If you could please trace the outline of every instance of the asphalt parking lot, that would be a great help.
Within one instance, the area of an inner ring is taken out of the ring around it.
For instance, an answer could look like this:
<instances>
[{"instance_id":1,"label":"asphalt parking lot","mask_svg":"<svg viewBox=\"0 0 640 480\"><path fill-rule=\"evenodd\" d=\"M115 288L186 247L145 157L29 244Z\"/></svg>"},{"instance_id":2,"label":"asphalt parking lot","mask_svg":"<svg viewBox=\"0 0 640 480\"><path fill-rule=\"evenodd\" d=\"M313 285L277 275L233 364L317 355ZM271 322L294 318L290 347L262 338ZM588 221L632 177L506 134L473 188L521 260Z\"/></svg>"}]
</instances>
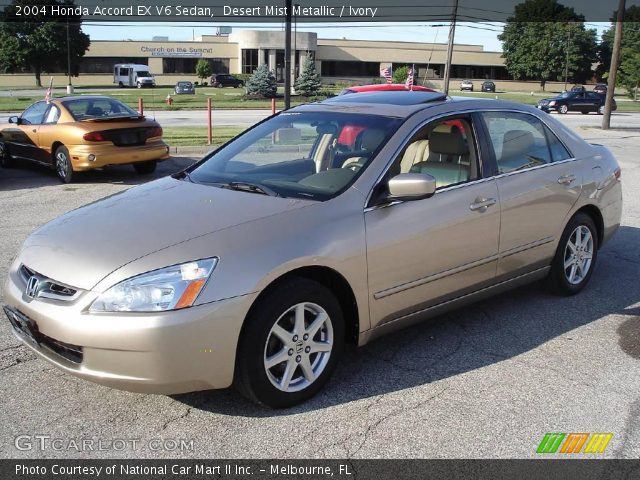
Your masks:
<instances>
[{"instance_id":1,"label":"asphalt parking lot","mask_svg":"<svg viewBox=\"0 0 640 480\"><path fill-rule=\"evenodd\" d=\"M591 142L608 145L621 163L624 192L623 224L614 238L601 252L591 283L580 295L569 298L553 297L534 284L487 300L347 352L328 388L306 404L282 412L258 408L230 390L170 396L143 395L113 390L71 377L39 359L13 337L4 314L0 316L0 458L78 457L105 458L181 457L212 458L445 458L536 458L535 450L546 432L611 432L613 436L604 457L640 458L640 188L640 129L623 129L606 132L586 127L577 131ZM0 277L2 281L23 240L38 226L67 211L149 179L137 176L131 167L112 168L83 175L76 184L64 185L40 167L25 166L0 172ZM165 162L152 178L177 170L193 159L179 158ZM101 440L103 448L79 452L70 441ZM34 435L46 436L49 440L35 440ZM570 116L573 123L581 116Z\"/></svg>"}]
</instances>

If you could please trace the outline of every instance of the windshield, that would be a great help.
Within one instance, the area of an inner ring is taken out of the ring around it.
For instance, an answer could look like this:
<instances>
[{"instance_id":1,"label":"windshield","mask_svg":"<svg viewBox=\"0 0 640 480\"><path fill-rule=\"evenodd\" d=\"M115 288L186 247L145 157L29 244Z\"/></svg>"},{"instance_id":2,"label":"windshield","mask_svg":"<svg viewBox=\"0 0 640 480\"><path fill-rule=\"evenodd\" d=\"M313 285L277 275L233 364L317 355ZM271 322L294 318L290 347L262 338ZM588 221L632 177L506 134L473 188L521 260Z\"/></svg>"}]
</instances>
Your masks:
<instances>
[{"instance_id":1,"label":"windshield","mask_svg":"<svg viewBox=\"0 0 640 480\"><path fill-rule=\"evenodd\" d=\"M573 98L575 95L575 93L569 92L564 92L558 97L563 98Z\"/></svg>"},{"instance_id":2,"label":"windshield","mask_svg":"<svg viewBox=\"0 0 640 480\"><path fill-rule=\"evenodd\" d=\"M140 114L123 103L117 100L109 98L79 98L61 102L71 114L73 118L77 121L100 118L131 117L140 117Z\"/></svg>"},{"instance_id":3,"label":"windshield","mask_svg":"<svg viewBox=\"0 0 640 480\"><path fill-rule=\"evenodd\" d=\"M275 194L279 196L326 200L340 193L350 185L360 171L364 170L401 123L401 119L372 115L321 112L307 113L287 112L272 118L248 131L192 168L188 176L189 181L225 187L237 187L237 184L251 185L254 192Z\"/></svg>"},{"instance_id":4,"label":"windshield","mask_svg":"<svg viewBox=\"0 0 640 480\"><path fill-rule=\"evenodd\" d=\"M178 82L178 86L183 87L191 87L192 84L189 82Z\"/></svg>"}]
</instances>

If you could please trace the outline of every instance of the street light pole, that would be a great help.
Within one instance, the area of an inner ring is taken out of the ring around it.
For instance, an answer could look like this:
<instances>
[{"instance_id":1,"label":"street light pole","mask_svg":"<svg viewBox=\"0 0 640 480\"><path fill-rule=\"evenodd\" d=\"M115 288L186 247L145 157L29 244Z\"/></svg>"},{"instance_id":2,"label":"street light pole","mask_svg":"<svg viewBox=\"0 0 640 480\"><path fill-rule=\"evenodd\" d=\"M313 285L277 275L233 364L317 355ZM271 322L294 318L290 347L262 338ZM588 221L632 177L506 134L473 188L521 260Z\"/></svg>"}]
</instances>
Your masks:
<instances>
[{"instance_id":1,"label":"street light pole","mask_svg":"<svg viewBox=\"0 0 640 480\"><path fill-rule=\"evenodd\" d=\"M608 86L606 96L605 105L601 129L606 130L610 128L611 109L613 100L616 81L619 59L622 37L623 22L625 6L625 0L619 0L616 20L614 42L608 79Z\"/></svg>"},{"instance_id":2,"label":"street light pole","mask_svg":"<svg viewBox=\"0 0 640 480\"><path fill-rule=\"evenodd\" d=\"M284 104L284 108L286 109L290 108L291 97L291 35L292 13L292 0L286 0L286 17L285 40L285 61Z\"/></svg>"},{"instance_id":3,"label":"street light pole","mask_svg":"<svg viewBox=\"0 0 640 480\"><path fill-rule=\"evenodd\" d=\"M69 21L67 18L66 29L67 52L67 70L68 78L67 93L69 94L73 93L73 87L71 81L71 63L70 40L69 25Z\"/></svg>"},{"instance_id":4,"label":"street light pole","mask_svg":"<svg viewBox=\"0 0 640 480\"><path fill-rule=\"evenodd\" d=\"M571 23L568 23L568 32L567 45L566 52L565 71L564 88L565 92L567 90L568 76L569 54L571 37Z\"/></svg>"},{"instance_id":5,"label":"street light pole","mask_svg":"<svg viewBox=\"0 0 640 480\"><path fill-rule=\"evenodd\" d=\"M448 43L447 59L445 67L444 83L443 88L445 94L448 94L451 71L452 57L454 42L456 22L458 5L458 0L454 0L453 16L450 28Z\"/></svg>"}]
</instances>

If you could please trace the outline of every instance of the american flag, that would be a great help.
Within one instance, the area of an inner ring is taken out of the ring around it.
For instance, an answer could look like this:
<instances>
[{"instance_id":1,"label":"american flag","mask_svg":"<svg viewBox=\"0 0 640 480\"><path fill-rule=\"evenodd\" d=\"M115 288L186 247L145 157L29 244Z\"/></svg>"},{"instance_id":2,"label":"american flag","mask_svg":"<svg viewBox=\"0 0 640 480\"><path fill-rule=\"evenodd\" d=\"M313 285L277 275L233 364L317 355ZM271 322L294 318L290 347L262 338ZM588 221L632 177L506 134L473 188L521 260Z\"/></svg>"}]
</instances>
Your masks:
<instances>
[{"instance_id":1,"label":"american flag","mask_svg":"<svg viewBox=\"0 0 640 480\"><path fill-rule=\"evenodd\" d=\"M46 103L50 103L52 96L52 86L53 78L51 77L49 86L47 90L46 91L44 99Z\"/></svg>"},{"instance_id":2,"label":"american flag","mask_svg":"<svg viewBox=\"0 0 640 480\"><path fill-rule=\"evenodd\" d=\"M412 89L412 87L414 83L414 66L412 66L412 68L408 70L408 74L405 85L408 89Z\"/></svg>"},{"instance_id":3,"label":"american flag","mask_svg":"<svg viewBox=\"0 0 640 480\"><path fill-rule=\"evenodd\" d=\"M386 67L380 71L380 76L385 78L387 82L388 83L392 83L392 74L391 67Z\"/></svg>"}]
</instances>

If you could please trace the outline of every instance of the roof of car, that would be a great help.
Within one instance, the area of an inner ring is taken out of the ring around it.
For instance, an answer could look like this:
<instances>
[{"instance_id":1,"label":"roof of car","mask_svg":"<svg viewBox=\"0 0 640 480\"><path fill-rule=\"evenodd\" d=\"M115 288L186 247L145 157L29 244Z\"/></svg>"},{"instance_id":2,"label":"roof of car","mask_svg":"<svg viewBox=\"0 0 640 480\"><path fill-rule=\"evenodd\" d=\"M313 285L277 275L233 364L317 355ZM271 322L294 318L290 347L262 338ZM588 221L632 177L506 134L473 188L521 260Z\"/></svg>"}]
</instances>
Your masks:
<instances>
[{"instance_id":1,"label":"roof of car","mask_svg":"<svg viewBox=\"0 0 640 480\"><path fill-rule=\"evenodd\" d=\"M344 91L351 93L359 93L375 91L393 91L398 90L402 91L411 90L404 84L373 84L353 86L345 88ZM417 85L413 87L413 91L424 91L433 92L436 91L427 87Z\"/></svg>"},{"instance_id":2,"label":"roof of car","mask_svg":"<svg viewBox=\"0 0 640 480\"><path fill-rule=\"evenodd\" d=\"M435 92L387 91L385 92L368 92L355 95L344 95L331 98L323 101L298 106L286 111L295 113L310 112L340 112L362 114L374 114L402 118L406 118L418 111L442 105L449 104L452 112L479 109L502 109L526 111L538 111L533 107L509 101L468 97L449 97L442 93Z\"/></svg>"}]
</instances>

